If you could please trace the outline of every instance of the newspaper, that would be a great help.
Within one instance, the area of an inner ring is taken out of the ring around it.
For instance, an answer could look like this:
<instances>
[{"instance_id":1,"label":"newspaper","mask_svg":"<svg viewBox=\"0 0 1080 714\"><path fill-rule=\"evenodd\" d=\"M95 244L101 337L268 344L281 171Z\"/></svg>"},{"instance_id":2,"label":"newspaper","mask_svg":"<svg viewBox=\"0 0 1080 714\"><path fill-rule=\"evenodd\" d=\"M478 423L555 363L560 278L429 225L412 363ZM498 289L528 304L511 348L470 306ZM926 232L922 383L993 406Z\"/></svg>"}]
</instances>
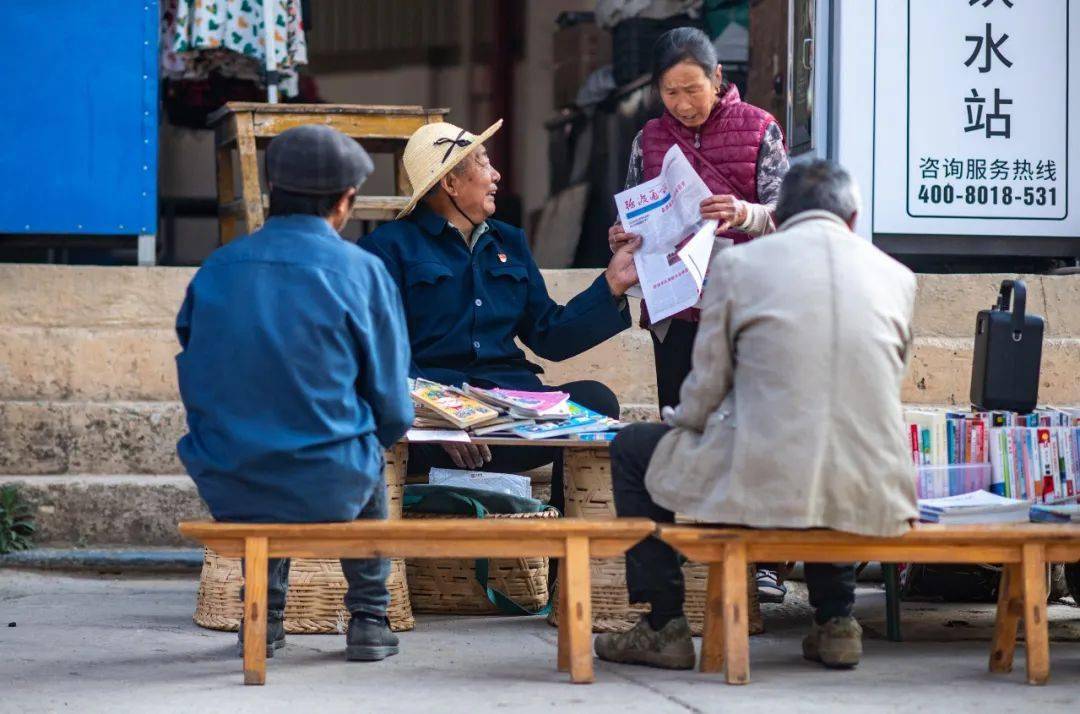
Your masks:
<instances>
[{"instance_id":1,"label":"newspaper","mask_svg":"<svg viewBox=\"0 0 1080 714\"><path fill-rule=\"evenodd\" d=\"M678 145L673 145L665 155L660 173L657 177L615 195L620 220L625 231L642 236L642 245L634 255L642 294L649 307L650 320L658 322L698 303L705 280L705 274L714 248L714 237L718 222L701 220L700 203L712 193L694 170Z\"/></svg>"},{"instance_id":2,"label":"newspaper","mask_svg":"<svg viewBox=\"0 0 1080 714\"><path fill-rule=\"evenodd\" d=\"M429 484L436 485L457 486L492 491L509 495L527 498L532 498L531 480L529 477L513 474L496 473L440 468L431 468L429 476Z\"/></svg>"}]
</instances>

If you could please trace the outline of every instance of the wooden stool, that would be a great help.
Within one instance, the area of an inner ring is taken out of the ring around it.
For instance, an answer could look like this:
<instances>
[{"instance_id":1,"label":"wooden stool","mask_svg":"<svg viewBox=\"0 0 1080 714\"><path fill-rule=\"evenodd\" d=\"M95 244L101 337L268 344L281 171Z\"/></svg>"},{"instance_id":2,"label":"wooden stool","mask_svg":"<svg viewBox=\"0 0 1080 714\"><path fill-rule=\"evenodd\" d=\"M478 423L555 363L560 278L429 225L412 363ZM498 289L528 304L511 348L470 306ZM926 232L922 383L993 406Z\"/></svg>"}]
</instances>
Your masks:
<instances>
[{"instance_id":1,"label":"wooden stool","mask_svg":"<svg viewBox=\"0 0 1080 714\"><path fill-rule=\"evenodd\" d=\"M392 220L407 203L412 190L403 169L402 158L405 144L414 131L423 125L442 121L449 110L445 108L426 109L418 106L396 106L317 104L271 104L240 102L230 102L208 117L208 125L215 130L215 145L220 243L224 244L241 234L237 224L237 218L244 220L245 232L252 233L263 224L267 204L261 186L257 151L283 131L304 124L326 124L359 141L369 153L392 153L395 158L395 178L396 196L358 196L351 217L363 220ZM234 150L238 159L241 194L237 198L233 160Z\"/></svg>"}]
</instances>

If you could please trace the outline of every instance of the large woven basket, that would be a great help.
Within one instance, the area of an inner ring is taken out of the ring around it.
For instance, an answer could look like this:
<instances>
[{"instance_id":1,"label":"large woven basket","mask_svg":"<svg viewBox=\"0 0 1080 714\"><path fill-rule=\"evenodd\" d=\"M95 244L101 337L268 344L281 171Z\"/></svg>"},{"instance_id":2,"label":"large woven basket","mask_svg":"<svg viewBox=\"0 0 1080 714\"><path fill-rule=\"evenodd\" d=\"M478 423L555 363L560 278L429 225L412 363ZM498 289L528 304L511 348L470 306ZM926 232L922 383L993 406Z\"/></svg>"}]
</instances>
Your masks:
<instances>
[{"instance_id":1,"label":"large woven basket","mask_svg":"<svg viewBox=\"0 0 1080 714\"><path fill-rule=\"evenodd\" d=\"M442 558L422 559L409 558L406 563L407 581L414 612L468 615L487 615L506 614L490 602L475 576L475 560ZM548 583L549 563L546 557L489 559L489 586L508 596L511 600L527 610L536 611L544 607L549 600ZM489 514L484 518L510 518L517 519L556 518L560 515L554 509L537 513L507 514ZM404 518L454 518L450 516L407 513Z\"/></svg>"},{"instance_id":2,"label":"large woven basket","mask_svg":"<svg viewBox=\"0 0 1080 714\"><path fill-rule=\"evenodd\" d=\"M593 449L566 449L564 453L566 516L590 519L610 519L616 516L613 496L609 453L606 446ZM593 627L594 632L621 632L630 628L649 607L629 604L625 572L625 558L619 557L607 559L592 559L591 568ZM700 635L703 628L706 596L707 566L689 561L683 568L685 583L685 600L684 609L693 634ZM750 611L749 623L751 635L764 631L754 578L748 578L748 592ZM558 614L554 608L548 622L557 625Z\"/></svg>"},{"instance_id":3,"label":"large woven basket","mask_svg":"<svg viewBox=\"0 0 1080 714\"><path fill-rule=\"evenodd\" d=\"M347 585L337 559L316 559L294 558L291 563L284 627L288 633L342 633L348 625L349 613L344 609L343 598ZM208 548L205 552L194 618L196 624L210 629L238 631L243 610L240 592L243 581L239 559L221 557ZM403 559L392 559L387 585L391 598L388 615L393 631L411 630L415 624L411 608ZM407 447L399 445L387 451L385 475L387 484L389 518L401 518Z\"/></svg>"}]
</instances>

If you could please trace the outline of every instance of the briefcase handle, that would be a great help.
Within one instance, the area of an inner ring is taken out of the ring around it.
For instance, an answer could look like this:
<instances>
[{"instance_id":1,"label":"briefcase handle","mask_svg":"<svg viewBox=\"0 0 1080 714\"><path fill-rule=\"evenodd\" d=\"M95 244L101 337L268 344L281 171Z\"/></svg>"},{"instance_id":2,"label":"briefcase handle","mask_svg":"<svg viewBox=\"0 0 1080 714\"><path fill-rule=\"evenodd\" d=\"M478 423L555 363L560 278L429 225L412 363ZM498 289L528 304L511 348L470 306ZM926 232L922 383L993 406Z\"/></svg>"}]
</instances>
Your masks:
<instances>
[{"instance_id":1,"label":"briefcase handle","mask_svg":"<svg viewBox=\"0 0 1080 714\"><path fill-rule=\"evenodd\" d=\"M1013 340L1017 342L1021 341L1025 319L1026 297L1026 286L1023 280L1004 280L1001 284L996 310L1008 312L1011 298L1012 306L1011 319Z\"/></svg>"}]
</instances>

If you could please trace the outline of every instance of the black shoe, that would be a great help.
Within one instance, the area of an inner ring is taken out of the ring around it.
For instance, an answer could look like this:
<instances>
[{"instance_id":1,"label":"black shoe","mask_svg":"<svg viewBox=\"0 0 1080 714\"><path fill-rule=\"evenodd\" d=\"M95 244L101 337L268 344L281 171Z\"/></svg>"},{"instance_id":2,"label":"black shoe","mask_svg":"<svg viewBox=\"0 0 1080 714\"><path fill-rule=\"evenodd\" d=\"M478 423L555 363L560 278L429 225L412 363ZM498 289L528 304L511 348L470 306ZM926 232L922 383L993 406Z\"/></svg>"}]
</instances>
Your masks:
<instances>
[{"instance_id":1,"label":"black shoe","mask_svg":"<svg viewBox=\"0 0 1080 714\"><path fill-rule=\"evenodd\" d=\"M274 655L274 650L283 648L285 645L285 633L282 619L268 618L266 632L266 657L271 659ZM244 629L242 620L238 634L238 655L243 658L243 635Z\"/></svg>"},{"instance_id":2,"label":"black shoe","mask_svg":"<svg viewBox=\"0 0 1080 714\"><path fill-rule=\"evenodd\" d=\"M346 659L350 661L378 661L397 654L399 641L397 636L390 630L388 620L365 615L357 615L353 614L348 627L347 640Z\"/></svg>"}]
</instances>

